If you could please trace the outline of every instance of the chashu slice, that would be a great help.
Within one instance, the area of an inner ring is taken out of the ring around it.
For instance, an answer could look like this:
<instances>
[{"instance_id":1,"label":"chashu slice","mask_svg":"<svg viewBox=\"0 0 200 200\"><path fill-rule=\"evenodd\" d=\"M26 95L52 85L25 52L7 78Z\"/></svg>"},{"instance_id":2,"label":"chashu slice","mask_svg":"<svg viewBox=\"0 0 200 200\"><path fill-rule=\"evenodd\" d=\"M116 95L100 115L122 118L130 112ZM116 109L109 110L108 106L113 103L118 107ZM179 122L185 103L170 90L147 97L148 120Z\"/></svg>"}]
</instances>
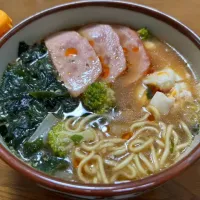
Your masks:
<instances>
[{"instance_id":1,"label":"chashu slice","mask_svg":"<svg viewBox=\"0 0 200 200\"><path fill-rule=\"evenodd\" d=\"M115 79L117 77L125 70L126 66L126 62L123 50L120 44L119 37L110 25L98 24L96 25L92 25L84 27L79 31L80 34L86 38L87 38L91 45L94 49L96 53L99 57L102 65L102 68L103 72L101 77L103 81L109 82L113 82Z\"/></svg>"},{"instance_id":2,"label":"chashu slice","mask_svg":"<svg viewBox=\"0 0 200 200\"><path fill-rule=\"evenodd\" d=\"M52 60L59 74L61 79L65 85L68 89L72 96L76 97L83 93L87 87L87 86L96 81L102 72L102 67L99 59L96 54L94 50L86 39L84 38L78 33L74 31L64 31L66 32L61 32L53 35L49 37L44 41L50 54Z\"/></svg>"},{"instance_id":3,"label":"chashu slice","mask_svg":"<svg viewBox=\"0 0 200 200\"><path fill-rule=\"evenodd\" d=\"M123 48L124 52L127 62L127 71L121 78L122 83L126 86L136 81L141 78L141 77L148 69L150 65L150 60L146 52L142 42L138 36L136 32L129 28L124 26L116 25L118 26L113 26L114 29L118 35L120 39L120 43Z\"/></svg>"}]
</instances>

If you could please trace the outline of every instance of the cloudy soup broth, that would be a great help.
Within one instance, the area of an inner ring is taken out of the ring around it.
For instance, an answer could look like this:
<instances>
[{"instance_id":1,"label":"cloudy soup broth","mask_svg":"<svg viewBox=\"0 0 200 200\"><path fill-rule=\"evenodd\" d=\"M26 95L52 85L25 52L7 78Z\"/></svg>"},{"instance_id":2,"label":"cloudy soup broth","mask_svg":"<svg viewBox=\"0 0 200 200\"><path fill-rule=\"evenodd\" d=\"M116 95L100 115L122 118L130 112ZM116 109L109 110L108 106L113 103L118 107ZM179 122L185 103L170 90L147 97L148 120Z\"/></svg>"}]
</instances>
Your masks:
<instances>
[{"instance_id":1,"label":"cloudy soup broth","mask_svg":"<svg viewBox=\"0 0 200 200\"><path fill-rule=\"evenodd\" d=\"M137 180L160 172L178 161L183 153L190 145L195 135L199 133L200 110L199 97L199 83L195 79L187 61L169 44L160 40L152 35L148 29L144 28L138 30L118 25L97 24L81 27L81 29L58 32L33 45L28 45L24 42L20 42L19 47L18 58L7 66L1 81L0 109L1 133L4 140L12 150L12 152L29 165L41 171L68 181L98 184L118 183Z\"/></svg>"}]
</instances>

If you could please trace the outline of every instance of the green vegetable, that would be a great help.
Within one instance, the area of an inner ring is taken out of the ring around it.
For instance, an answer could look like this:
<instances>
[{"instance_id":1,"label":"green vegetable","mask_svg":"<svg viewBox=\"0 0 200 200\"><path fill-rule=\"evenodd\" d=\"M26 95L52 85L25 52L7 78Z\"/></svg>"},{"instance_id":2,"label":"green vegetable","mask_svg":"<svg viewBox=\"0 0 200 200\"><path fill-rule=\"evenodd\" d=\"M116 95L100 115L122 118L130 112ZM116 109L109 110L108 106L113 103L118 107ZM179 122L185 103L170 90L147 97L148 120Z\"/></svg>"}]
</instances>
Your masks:
<instances>
[{"instance_id":1,"label":"green vegetable","mask_svg":"<svg viewBox=\"0 0 200 200\"><path fill-rule=\"evenodd\" d=\"M47 115L50 112L55 113L56 117L62 117L64 113L71 112L79 105L79 99L71 97L63 83L57 79L58 75L51 62L46 47L43 43L30 46L24 44L26 43L20 43L19 53L20 57L14 62L8 65L3 75L0 86L0 122L6 125L6 134L4 130L2 135L7 144L17 150L19 148L23 141L27 141Z\"/></svg>"},{"instance_id":2,"label":"green vegetable","mask_svg":"<svg viewBox=\"0 0 200 200\"><path fill-rule=\"evenodd\" d=\"M35 98L39 99L52 98L58 97L62 97L66 96L66 98L69 94L67 92L60 94L55 92L43 91L38 91L34 92L31 92L28 94Z\"/></svg>"},{"instance_id":3,"label":"green vegetable","mask_svg":"<svg viewBox=\"0 0 200 200\"><path fill-rule=\"evenodd\" d=\"M152 99L154 95L154 93L152 89L150 88L152 87L147 87L147 89L146 94L148 99Z\"/></svg>"},{"instance_id":4,"label":"green vegetable","mask_svg":"<svg viewBox=\"0 0 200 200\"><path fill-rule=\"evenodd\" d=\"M174 152L175 144L174 146L174 142L175 141L171 140L171 144L170 151L172 154Z\"/></svg>"},{"instance_id":5,"label":"green vegetable","mask_svg":"<svg viewBox=\"0 0 200 200\"><path fill-rule=\"evenodd\" d=\"M66 156L69 149L68 150L68 146L71 142L71 141L68 136L64 131L64 122L60 122L55 126L54 126L50 132L49 131L47 142L52 150L55 156L65 157Z\"/></svg>"},{"instance_id":6,"label":"green vegetable","mask_svg":"<svg viewBox=\"0 0 200 200\"><path fill-rule=\"evenodd\" d=\"M115 106L115 101L114 91L105 83L101 82L97 82L90 85L85 92L82 97L83 103L85 106L93 112L100 114L106 113L107 112L112 108Z\"/></svg>"},{"instance_id":7,"label":"green vegetable","mask_svg":"<svg viewBox=\"0 0 200 200\"><path fill-rule=\"evenodd\" d=\"M193 135L198 135L200 132L200 124L198 123L196 124L191 127L191 131Z\"/></svg>"},{"instance_id":8,"label":"green vegetable","mask_svg":"<svg viewBox=\"0 0 200 200\"><path fill-rule=\"evenodd\" d=\"M18 52L18 57L22 55L21 54L25 52L29 49L29 45L28 45L24 42L23 41L19 43Z\"/></svg>"},{"instance_id":9,"label":"green vegetable","mask_svg":"<svg viewBox=\"0 0 200 200\"><path fill-rule=\"evenodd\" d=\"M59 120L51 113L50 112L40 124L37 128L36 130L28 140L28 142L32 142L36 140L37 139L42 137L43 139L44 144L46 144L46 140L47 140L48 133L54 125L58 123Z\"/></svg>"},{"instance_id":10,"label":"green vegetable","mask_svg":"<svg viewBox=\"0 0 200 200\"><path fill-rule=\"evenodd\" d=\"M44 147L43 140L42 138L38 138L38 139L32 142L25 142L23 146L23 151L25 156L29 157L33 155L35 153L42 149Z\"/></svg>"},{"instance_id":11,"label":"green vegetable","mask_svg":"<svg viewBox=\"0 0 200 200\"><path fill-rule=\"evenodd\" d=\"M139 35L142 40L146 40L152 37L152 36L148 29L146 28L142 28L137 31Z\"/></svg>"},{"instance_id":12,"label":"green vegetable","mask_svg":"<svg viewBox=\"0 0 200 200\"><path fill-rule=\"evenodd\" d=\"M50 147L54 155L61 157L65 157L70 149L75 143L75 145L77 145L82 141L91 141L95 139L95 137L96 131L92 128L90 127L85 130L77 132L75 132L67 131L65 127L65 122L60 122L52 128L48 135L47 143ZM70 148L69 147L70 144Z\"/></svg>"},{"instance_id":13,"label":"green vegetable","mask_svg":"<svg viewBox=\"0 0 200 200\"><path fill-rule=\"evenodd\" d=\"M73 144L78 144L82 141L80 140L83 140L83 136L79 135L74 135L69 138L75 143Z\"/></svg>"},{"instance_id":14,"label":"green vegetable","mask_svg":"<svg viewBox=\"0 0 200 200\"><path fill-rule=\"evenodd\" d=\"M153 173L149 170L147 170L147 174L150 175Z\"/></svg>"},{"instance_id":15,"label":"green vegetable","mask_svg":"<svg viewBox=\"0 0 200 200\"><path fill-rule=\"evenodd\" d=\"M7 132L7 128L5 124L1 124L0 127L0 134L2 137L6 136Z\"/></svg>"},{"instance_id":16,"label":"green vegetable","mask_svg":"<svg viewBox=\"0 0 200 200\"><path fill-rule=\"evenodd\" d=\"M69 166L69 162L66 160L65 159L53 156L47 153L41 152L43 153L39 153L32 157L30 161L31 166L39 170L52 175L53 174L58 170L65 169Z\"/></svg>"}]
</instances>

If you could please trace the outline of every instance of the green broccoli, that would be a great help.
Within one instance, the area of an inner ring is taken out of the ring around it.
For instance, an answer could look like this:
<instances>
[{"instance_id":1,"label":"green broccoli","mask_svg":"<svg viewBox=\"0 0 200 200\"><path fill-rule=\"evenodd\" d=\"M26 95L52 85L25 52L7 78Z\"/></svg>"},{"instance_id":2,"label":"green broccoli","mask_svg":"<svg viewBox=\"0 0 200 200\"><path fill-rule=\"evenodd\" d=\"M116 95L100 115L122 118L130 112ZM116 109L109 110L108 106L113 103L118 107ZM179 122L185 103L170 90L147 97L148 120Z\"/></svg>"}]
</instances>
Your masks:
<instances>
[{"instance_id":1,"label":"green broccoli","mask_svg":"<svg viewBox=\"0 0 200 200\"><path fill-rule=\"evenodd\" d=\"M152 35L151 35L150 31L146 28L142 28L137 31L139 35L142 40L146 40L150 38L151 38Z\"/></svg>"},{"instance_id":2,"label":"green broccoli","mask_svg":"<svg viewBox=\"0 0 200 200\"><path fill-rule=\"evenodd\" d=\"M88 109L98 114L102 114L110 110L115 104L115 99L114 92L106 83L102 82L96 82L92 84L91 84L84 93L82 97L83 103Z\"/></svg>"},{"instance_id":3,"label":"green broccoli","mask_svg":"<svg viewBox=\"0 0 200 200\"><path fill-rule=\"evenodd\" d=\"M64 130L64 122L59 122L56 126L55 125L49 133L48 136L48 140L47 142L55 155L61 157L65 157L67 153L68 149L68 145L72 142L71 141L68 136L63 130Z\"/></svg>"},{"instance_id":4,"label":"green broccoli","mask_svg":"<svg viewBox=\"0 0 200 200\"><path fill-rule=\"evenodd\" d=\"M96 132L93 128L88 128L85 130L80 131L75 133L76 132L67 131L65 128L65 122L59 122L58 124L54 126L50 132L48 133L48 137L47 142L48 144L55 156L64 157L65 157L70 149L69 147L72 147L72 145L77 145L81 143L79 142L94 140Z\"/></svg>"}]
</instances>

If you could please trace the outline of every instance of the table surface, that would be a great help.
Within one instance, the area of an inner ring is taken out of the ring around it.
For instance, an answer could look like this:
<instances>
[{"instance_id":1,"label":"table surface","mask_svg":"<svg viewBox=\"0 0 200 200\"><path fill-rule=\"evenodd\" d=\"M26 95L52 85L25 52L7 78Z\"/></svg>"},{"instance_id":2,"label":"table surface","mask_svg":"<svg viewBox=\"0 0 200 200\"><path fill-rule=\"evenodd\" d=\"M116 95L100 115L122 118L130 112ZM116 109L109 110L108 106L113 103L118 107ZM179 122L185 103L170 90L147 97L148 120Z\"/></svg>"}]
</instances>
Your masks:
<instances>
[{"instance_id":1,"label":"table surface","mask_svg":"<svg viewBox=\"0 0 200 200\"><path fill-rule=\"evenodd\" d=\"M168 182L155 190L148 193L136 199L141 200L200 200L200 160L191 167L186 171L174 179ZM17 172L12 169L2 161L0 159L0 200L46 200L44 199L53 200L60 200L64 198L58 197L51 193L36 186L34 183L23 177ZM200 24L199 26L200 12L199 10L200 6L200 0L167 0L132 0L132 1L153 7L170 15L176 18L188 26L200 35ZM13 20L13 23L16 24L25 18L37 12L49 7L63 3L70 2L70 1L65 0L0 0L0 8L8 13Z\"/></svg>"}]
</instances>

